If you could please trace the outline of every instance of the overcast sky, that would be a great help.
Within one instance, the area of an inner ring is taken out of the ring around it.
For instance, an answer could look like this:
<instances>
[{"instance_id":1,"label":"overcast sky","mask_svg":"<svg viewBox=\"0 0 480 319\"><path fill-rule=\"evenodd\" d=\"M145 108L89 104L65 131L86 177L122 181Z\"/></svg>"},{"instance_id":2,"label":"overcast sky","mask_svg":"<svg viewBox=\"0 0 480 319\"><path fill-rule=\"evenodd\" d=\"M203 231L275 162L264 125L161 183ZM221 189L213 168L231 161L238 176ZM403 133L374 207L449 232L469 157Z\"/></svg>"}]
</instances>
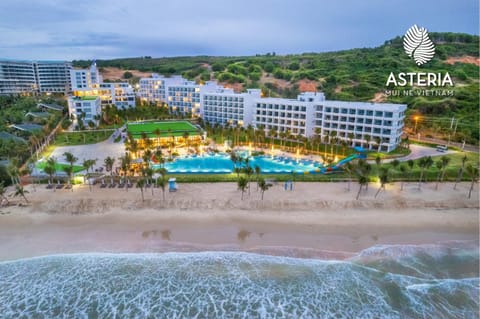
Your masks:
<instances>
[{"instance_id":1,"label":"overcast sky","mask_svg":"<svg viewBox=\"0 0 480 319\"><path fill-rule=\"evenodd\" d=\"M41 59L98 59L143 56L147 55L155 57L186 55L250 55L274 51L278 54L310 52L321 52L363 47L375 47L396 36L401 36L413 24L426 27L431 32L449 31L479 34L479 0L327 0L242 0L238 1L218 0L65 0L0 0L0 58Z\"/></svg>"}]
</instances>

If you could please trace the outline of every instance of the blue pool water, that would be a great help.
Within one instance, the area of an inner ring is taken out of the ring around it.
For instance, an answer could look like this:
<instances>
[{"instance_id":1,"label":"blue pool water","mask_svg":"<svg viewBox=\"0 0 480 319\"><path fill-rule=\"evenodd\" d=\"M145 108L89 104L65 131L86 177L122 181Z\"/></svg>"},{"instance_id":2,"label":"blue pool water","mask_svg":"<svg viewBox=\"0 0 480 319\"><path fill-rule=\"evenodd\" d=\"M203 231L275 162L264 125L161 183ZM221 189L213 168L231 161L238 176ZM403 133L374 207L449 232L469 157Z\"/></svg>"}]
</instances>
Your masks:
<instances>
[{"instance_id":1,"label":"blue pool water","mask_svg":"<svg viewBox=\"0 0 480 319\"><path fill-rule=\"evenodd\" d=\"M172 162L165 163L165 167L169 173L233 173L234 166L229 154L206 154L201 156L193 156L177 158ZM297 173L303 173L304 171L313 172L323 166L320 163L306 160L297 160L289 158L266 156L256 156L254 157L249 157L249 164L253 169L257 164L261 169L261 173L290 173L293 171Z\"/></svg>"}]
</instances>

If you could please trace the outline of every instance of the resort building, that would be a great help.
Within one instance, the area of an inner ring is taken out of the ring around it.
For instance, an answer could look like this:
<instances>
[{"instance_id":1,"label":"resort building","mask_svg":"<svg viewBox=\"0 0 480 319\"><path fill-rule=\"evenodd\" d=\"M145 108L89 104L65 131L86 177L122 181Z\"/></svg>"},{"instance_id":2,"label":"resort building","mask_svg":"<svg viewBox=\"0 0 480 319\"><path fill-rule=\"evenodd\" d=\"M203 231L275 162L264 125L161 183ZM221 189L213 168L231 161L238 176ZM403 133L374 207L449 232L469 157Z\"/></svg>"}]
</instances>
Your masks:
<instances>
[{"instance_id":1,"label":"resort building","mask_svg":"<svg viewBox=\"0 0 480 319\"><path fill-rule=\"evenodd\" d=\"M255 118L253 122L255 127L263 126L268 131L273 129L278 133L288 133L295 136L300 135L308 137L313 135L314 131L314 122L312 121L315 115L315 104L325 100L324 93L307 92L300 94L296 99L270 98L260 98L255 100Z\"/></svg>"},{"instance_id":2,"label":"resort building","mask_svg":"<svg viewBox=\"0 0 480 319\"><path fill-rule=\"evenodd\" d=\"M73 117L74 122L81 118L86 123L91 121L97 125L98 123L98 118L101 114L101 100L99 96L72 96L68 98L68 111L71 118Z\"/></svg>"},{"instance_id":3,"label":"resort building","mask_svg":"<svg viewBox=\"0 0 480 319\"><path fill-rule=\"evenodd\" d=\"M73 68L71 62L63 61L35 61L13 60L0 60L0 95L13 94L23 94L56 93L67 94L71 91L70 70Z\"/></svg>"},{"instance_id":4,"label":"resort building","mask_svg":"<svg viewBox=\"0 0 480 319\"><path fill-rule=\"evenodd\" d=\"M76 69L70 70L71 83L73 91L92 88L93 86L101 83L102 79L100 74L96 66L96 63L94 62L89 69Z\"/></svg>"},{"instance_id":5,"label":"resort building","mask_svg":"<svg viewBox=\"0 0 480 319\"><path fill-rule=\"evenodd\" d=\"M315 114L315 128L318 128L321 137L332 136L332 132L336 136L342 140L346 140L353 146L362 146L370 149L374 148L380 151L392 151L400 142L404 123L405 113L407 106L402 104L393 104L362 102L325 101L316 105Z\"/></svg>"},{"instance_id":6,"label":"resort building","mask_svg":"<svg viewBox=\"0 0 480 319\"><path fill-rule=\"evenodd\" d=\"M391 151L399 144L404 122L405 113L407 106L403 104L395 104L359 102L328 101L322 92L305 92L298 95L297 99L273 98L262 98L259 89L249 89L244 93L236 93L231 89L220 86L213 82L208 82L204 85L196 84L179 76L168 78L155 75L151 78L144 78L140 80L139 97L144 101L167 103L173 112L191 113L193 117L200 116L208 123L234 126L239 125L245 127L252 125L257 128L262 126L266 131L275 130L277 134L286 133L296 136L300 135L308 138L318 134L320 138L336 136L339 140L346 141L353 146L361 146L382 151Z\"/></svg>"},{"instance_id":7,"label":"resort building","mask_svg":"<svg viewBox=\"0 0 480 319\"><path fill-rule=\"evenodd\" d=\"M192 117L199 117L201 114L201 98L204 93L213 91L219 86L214 82L208 82L203 85L199 85L192 81L184 81L183 83L177 84L171 84L166 87L167 99L167 103L171 111L186 114L190 113Z\"/></svg>"},{"instance_id":8,"label":"resort building","mask_svg":"<svg viewBox=\"0 0 480 319\"><path fill-rule=\"evenodd\" d=\"M88 96L99 96L101 101L102 106L110 105L114 105L118 108L135 107L135 94L133 88L129 83L123 82L102 82L102 78L94 62L89 69L81 70L71 70L71 78L73 90L73 96L81 97Z\"/></svg>"},{"instance_id":9,"label":"resort building","mask_svg":"<svg viewBox=\"0 0 480 319\"><path fill-rule=\"evenodd\" d=\"M229 88L218 87L215 91L206 93L203 94L201 116L206 122L234 126L240 125L245 127L252 123L254 118L254 100L260 98L261 91L257 89L248 89L246 93L235 93L233 89Z\"/></svg>"},{"instance_id":10,"label":"resort building","mask_svg":"<svg viewBox=\"0 0 480 319\"><path fill-rule=\"evenodd\" d=\"M139 86L138 95L143 102L160 103L167 103L168 87L171 86L175 86L180 85L183 83L188 82L180 76L164 77L154 73L151 78L141 78L139 81Z\"/></svg>"}]
</instances>

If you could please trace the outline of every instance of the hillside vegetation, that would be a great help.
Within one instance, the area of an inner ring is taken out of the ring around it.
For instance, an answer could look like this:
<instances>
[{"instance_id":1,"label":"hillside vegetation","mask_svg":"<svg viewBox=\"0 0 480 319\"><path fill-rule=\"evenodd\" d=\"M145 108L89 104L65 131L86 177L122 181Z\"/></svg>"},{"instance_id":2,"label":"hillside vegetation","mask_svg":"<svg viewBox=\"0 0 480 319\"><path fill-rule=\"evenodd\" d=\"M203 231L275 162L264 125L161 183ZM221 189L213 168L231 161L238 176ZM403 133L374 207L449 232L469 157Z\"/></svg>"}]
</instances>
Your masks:
<instances>
[{"instance_id":1,"label":"hillside vegetation","mask_svg":"<svg viewBox=\"0 0 480 319\"><path fill-rule=\"evenodd\" d=\"M295 97L300 91L313 90L323 91L328 99L405 103L409 105L407 127L412 123L414 115L419 115L418 128L425 135L445 138L449 135L454 140L477 144L479 140L479 37L465 34L449 33L429 33L436 46L435 58L422 67L418 67L404 52L401 36L388 41L381 46L374 48L365 48L323 53L307 53L278 56L273 53L253 56L221 57L204 56L160 58L144 57L97 61L99 67L115 67L124 70L137 70L143 72L154 72L165 75L181 74L187 78L199 81L216 80L239 91L249 88L261 88L265 95L287 97ZM385 84L390 72L418 72L449 73L455 84L453 96L384 96ZM91 61L74 61L74 66L87 67ZM134 77L129 81L139 80Z\"/></svg>"}]
</instances>

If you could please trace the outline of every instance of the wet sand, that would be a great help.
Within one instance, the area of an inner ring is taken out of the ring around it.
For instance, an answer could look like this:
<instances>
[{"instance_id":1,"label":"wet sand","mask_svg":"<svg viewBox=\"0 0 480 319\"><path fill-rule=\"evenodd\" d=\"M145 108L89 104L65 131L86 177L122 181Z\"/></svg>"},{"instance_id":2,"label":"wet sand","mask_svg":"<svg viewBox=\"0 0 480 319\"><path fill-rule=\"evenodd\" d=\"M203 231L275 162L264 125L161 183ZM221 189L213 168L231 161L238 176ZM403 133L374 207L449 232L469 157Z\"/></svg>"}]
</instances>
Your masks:
<instances>
[{"instance_id":1,"label":"wet sand","mask_svg":"<svg viewBox=\"0 0 480 319\"><path fill-rule=\"evenodd\" d=\"M180 184L178 193L167 193L164 201L160 190L146 190L144 202L139 190L101 189L97 186L91 193L86 186L75 187L74 191L62 190L53 191L37 187L36 192L29 186L29 205L4 207L0 208L0 260L6 260L60 253L105 252L131 253L148 252L214 250L247 251L286 256L337 259L349 257L353 253L377 244L425 244L456 240L478 240L479 233L478 212L478 193L471 199L465 198L469 185L464 182L455 192L450 184L442 184L437 192L432 184L423 185L420 191L413 183L400 190L400 184L391 185L375 199L376 186L371 184L369 191L361 195L360 200L355 200L357 185L352 183L350 192L346 183L296 183L294 192L284 191L280 184L265 193L265 200L261 201L252 183L251 195L246 194L243 202L234 183L212 184ZM21 200L16 198L13 204L20 204Z\"/></svg>"}]
</instances>

